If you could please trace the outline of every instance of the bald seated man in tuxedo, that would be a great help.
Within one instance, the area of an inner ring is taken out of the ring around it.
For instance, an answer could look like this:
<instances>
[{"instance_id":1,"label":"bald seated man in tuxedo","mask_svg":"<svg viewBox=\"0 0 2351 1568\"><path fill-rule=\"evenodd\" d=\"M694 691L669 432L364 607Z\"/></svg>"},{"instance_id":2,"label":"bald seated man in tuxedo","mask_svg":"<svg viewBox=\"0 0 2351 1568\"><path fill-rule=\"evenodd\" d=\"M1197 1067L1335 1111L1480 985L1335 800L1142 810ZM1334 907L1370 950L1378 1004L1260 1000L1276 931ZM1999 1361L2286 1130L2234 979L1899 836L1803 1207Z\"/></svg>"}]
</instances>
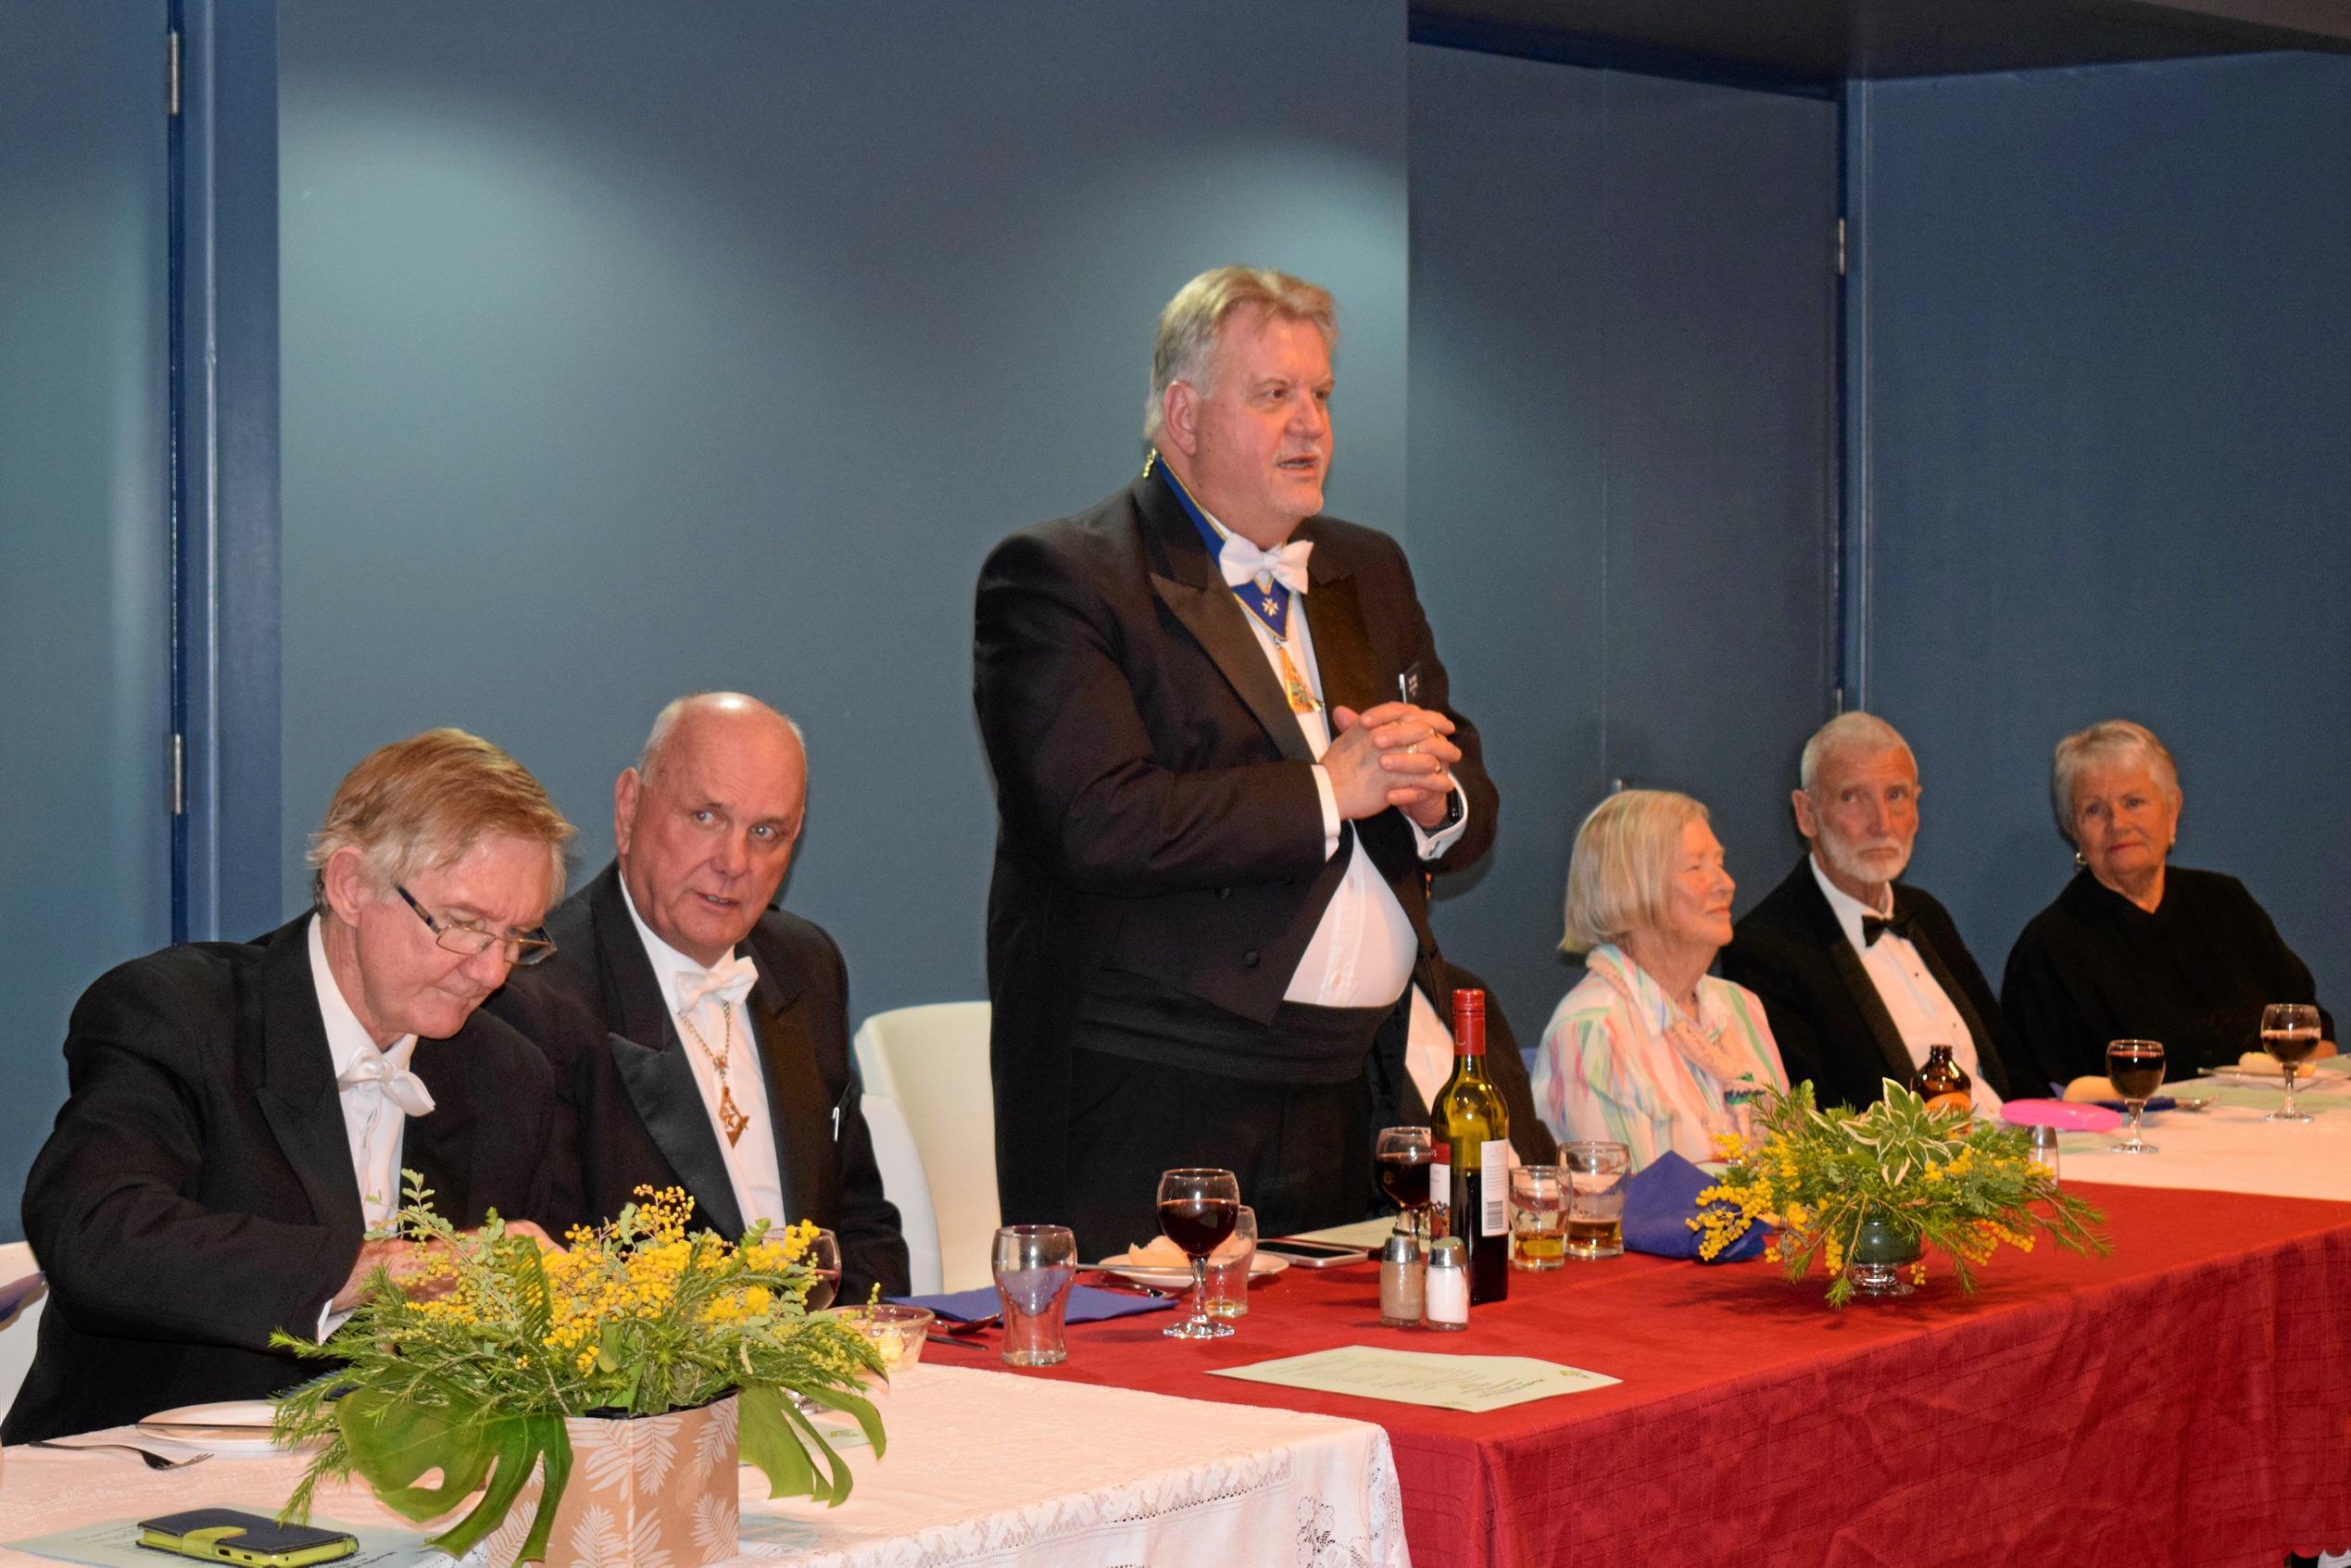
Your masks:
<instances>
[{"instance_id":1,"label":"bald seated man in tuxedo","mask_svg":"<svg viewBox=\"0 0 2351 1568\"><path fill-rule=\"evenodd\" d=\"M367 1238L400 1207L402 1169L418 1171L437 1211L461 1227L479 1226L493 1208L512 1222L549 1218L552 1186L570 1160L549 1071L527 1040L477 1008L520 965L547 954L541 919L562 889L569 825L528 771L486 740L444 728L380 748L359 763L337 788L310 852L315 908L258 941L178 945L123 965L94 983L73 1010L65 1048L70 1094L27 1180L25 1227L51 1290L32 1368L0 1432L9 1444L115 1425L184 1404L264 1398L315 1375L319 1367L268 1347L272 1329L324 1339L346 1316L379 1267L405 1279L421 1264L405 1242Z\"/></svg>"},{"instance_id":2,"label":"bald seated man in tuxedo","mask_svg":"<svg viewBox=\"0 0 2351 1568\"><path fill-rule=\"evenodd\" d=\"M886 1199L850 1064L846 964L832 939L815 924L773 907L804 821L809 763L798 726L753 696L721 691L681 697L660 710L636 763L620 773L613 792L616 859L548 919L559 956L508 988L493 1006L546 1051L578 1142L577 1185L560 1198L567 1223L600 1223L633 1199L640 1186L685 1188L702 1223L732 1239L761 1219L775 1226L809 1220L837 1236L843 1300L908 1290L909 1257L895 1208Z\"/></svg>"}]
</instances>

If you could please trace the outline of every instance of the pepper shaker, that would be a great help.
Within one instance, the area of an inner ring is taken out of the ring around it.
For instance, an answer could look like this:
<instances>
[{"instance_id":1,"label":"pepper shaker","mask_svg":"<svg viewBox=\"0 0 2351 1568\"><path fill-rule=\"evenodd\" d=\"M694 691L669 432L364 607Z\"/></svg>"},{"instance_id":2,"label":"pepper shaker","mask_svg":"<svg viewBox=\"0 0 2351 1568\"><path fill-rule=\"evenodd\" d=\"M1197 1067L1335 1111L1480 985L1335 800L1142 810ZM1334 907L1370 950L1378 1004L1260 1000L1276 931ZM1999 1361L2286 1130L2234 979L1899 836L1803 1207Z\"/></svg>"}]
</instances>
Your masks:
<instances>
[{"instance_id":1,"label":"pepper shaker","mask_svg":"<svg viewBox=\"0 0 2351 1568\"><path fill-rule=\"evenodd\" d=\"M1448 1236L1434 1242L1428 1257L1424 1286L1424 1326L1433 1331L1464 1331L1468 1325L1470 1290L1464 1245L1459 1236Z\"/></svg>"},{"instance_id":2,"label":"pepper shaker","mask_svg":"<svg viewBox=\"0 0 2351 1568\"><path fill-rule=\"evenodd\" d=\"M1380 1255L1379 1295L1381 1324L1393 1327L1419 1327L1424 1314L1425 1265L1416 1236L1410 1232L1392 1232Z\"/></svg>"},{"instance_id":3,"label":"pepper shaker","mask_svg":"<svg viewBox=\"0 0 2351 1568\"><path fill-rule=\"evenodd\" d=\"M2057 1175L2059 1169L2059 1154L2056 1128L2047 1125L2033 1125L2029 1130L2030 1146L2029 1158L2032 1164L2045 1168L2054 1180Z\"/></svg>"}]
</instances>

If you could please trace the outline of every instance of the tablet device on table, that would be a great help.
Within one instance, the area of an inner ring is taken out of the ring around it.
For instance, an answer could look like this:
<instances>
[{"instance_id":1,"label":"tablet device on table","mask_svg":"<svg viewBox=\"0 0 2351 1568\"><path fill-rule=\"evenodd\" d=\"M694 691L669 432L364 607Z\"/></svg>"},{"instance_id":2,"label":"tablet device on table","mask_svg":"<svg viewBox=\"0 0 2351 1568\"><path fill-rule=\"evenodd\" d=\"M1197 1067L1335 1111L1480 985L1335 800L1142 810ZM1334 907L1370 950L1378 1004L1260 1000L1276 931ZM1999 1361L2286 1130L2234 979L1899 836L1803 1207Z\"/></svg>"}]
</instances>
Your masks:
<instances>
[{"instance_id":1,"label":"tablet device on table","mask_svg":"<svg viewBox=\"0 0 2351 1568\"><path fill-rule=\"evenodd\" d=\"M1308 1268L1325 1268L1366 1261L1369 1256L1368 1250L1326 1242L1284 1237L1259 1240L1256 1248L1258 1252L1285 1258L1297 1266Z\"/></svg>"}]
</instances>

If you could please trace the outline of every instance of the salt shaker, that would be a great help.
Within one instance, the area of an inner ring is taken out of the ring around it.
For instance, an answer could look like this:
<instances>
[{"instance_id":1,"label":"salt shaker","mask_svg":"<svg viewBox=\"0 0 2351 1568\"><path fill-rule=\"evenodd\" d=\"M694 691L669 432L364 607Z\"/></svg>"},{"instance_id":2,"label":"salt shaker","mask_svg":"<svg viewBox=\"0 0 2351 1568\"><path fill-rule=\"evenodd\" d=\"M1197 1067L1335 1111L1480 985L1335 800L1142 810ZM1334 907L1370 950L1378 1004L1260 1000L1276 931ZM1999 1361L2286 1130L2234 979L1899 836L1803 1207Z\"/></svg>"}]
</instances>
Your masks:
<instances>
[{"instance_id":1,"label":"salt shaker","mask_svg":"<svg viewBox=\"0 0 2351 1568\"><path fill-rule=\"evenodd\" d=\"M1416 1236L1408 1231L1392 1232L1380 1255L1379 1292L1380 1322L1386 1327L1417 1327L1424 1315L1424 1264Z\"/></svg>"},{"instance_id":2,"label":"salt shaker","mask_svg":"<svg viewBox=\"0 0 2351 1568\"><path fill-rule=\"evenodd\" d=\"M1469 1286L1463 1239L1454 1236L1437 1240L1432 1246L1427 1264L1424 1291L1424 1327L1438 1331L1462 1331L1469 1325Z\"/></svg>"},{"instance_id":3,"label":"salt shaker","mask_svg":"<svg viewBox=\"0 0 2351 1568\"><path fill-rule=\"evenodd\" d=\"M2035 1125L2029 1128L2030 1147L2029 1157L2032 1164L2045 1168L2054 1180L2057 1175L2059 1169L2059 1154L2056 1128L2047 1125Z\"/></svg>"}]
</instances>

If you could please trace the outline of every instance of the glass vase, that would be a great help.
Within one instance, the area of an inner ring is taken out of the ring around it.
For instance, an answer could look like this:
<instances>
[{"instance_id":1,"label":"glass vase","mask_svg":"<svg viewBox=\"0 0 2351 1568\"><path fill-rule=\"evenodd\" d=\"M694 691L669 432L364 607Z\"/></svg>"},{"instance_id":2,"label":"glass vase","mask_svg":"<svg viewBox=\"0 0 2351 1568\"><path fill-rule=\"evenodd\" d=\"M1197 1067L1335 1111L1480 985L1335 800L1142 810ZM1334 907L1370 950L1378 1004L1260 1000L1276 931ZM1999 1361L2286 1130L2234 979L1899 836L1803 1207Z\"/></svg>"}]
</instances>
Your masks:
<instances>
[{"instance_id":1,"label":"glass vase","mask_svg":"<svg viewBox=\"0 0 2351 1568\"><path fill-rule=\"evenodd\" d=\"M1922 1251L1918 1236L1875 1214L1864 1219L1847 1256L1845 1273L1855 1297L1892 1298L1911 1295L1914 1287L1900 1277L1903 1267L1917 1262Z\"/></svg>"}]
</instances>

